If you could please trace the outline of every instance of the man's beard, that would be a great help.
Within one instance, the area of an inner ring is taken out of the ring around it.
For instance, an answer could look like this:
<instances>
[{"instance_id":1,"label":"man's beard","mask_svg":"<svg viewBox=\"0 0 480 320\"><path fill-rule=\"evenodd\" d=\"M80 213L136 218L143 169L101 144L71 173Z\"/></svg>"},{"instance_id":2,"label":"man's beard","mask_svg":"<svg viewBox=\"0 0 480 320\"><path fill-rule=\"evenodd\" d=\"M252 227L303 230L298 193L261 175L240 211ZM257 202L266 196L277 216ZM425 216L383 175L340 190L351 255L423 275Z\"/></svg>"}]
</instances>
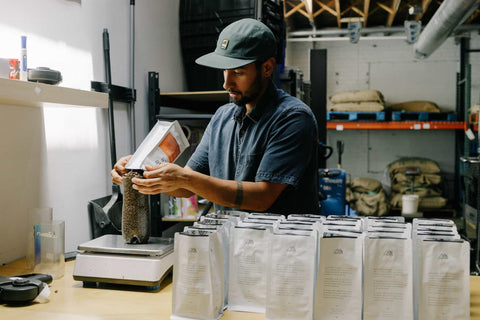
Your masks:
<instances>
[{"instance_id":1,"label":"man's beard","mask_svg":"<svg viewBox=\"0 0 480 320\"><path fill-rule=\"evenodd\" d=\"M231 102L232 102L239 106L245 106L246 104L256 100L260 94L263 88L261 73L257 71L257 74L253 82L247 90L243 93L239 91L232 90L228 90L228 92L233 92L241 95L240 99L235 98L231 98Z\"/></svg>"}]
</instances>

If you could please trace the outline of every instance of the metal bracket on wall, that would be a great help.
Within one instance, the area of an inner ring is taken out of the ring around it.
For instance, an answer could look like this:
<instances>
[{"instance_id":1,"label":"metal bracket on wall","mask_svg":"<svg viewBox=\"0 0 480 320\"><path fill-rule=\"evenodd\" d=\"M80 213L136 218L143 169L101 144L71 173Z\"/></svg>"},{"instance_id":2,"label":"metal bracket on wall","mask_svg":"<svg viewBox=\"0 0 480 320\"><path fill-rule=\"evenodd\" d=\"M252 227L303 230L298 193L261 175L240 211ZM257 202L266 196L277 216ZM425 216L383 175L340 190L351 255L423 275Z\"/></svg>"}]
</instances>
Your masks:
<instances>
[{"instance_id":1,"label":"metal bracket on wall","mask_svg":"<svg viewBox=\"0 0 480 320\"><path fill-rule=\"evenodd\" d=\"M134 89L124 87L115 85L113 85L109 88L107 83L95 81L91 81L91 88L93 91L100 92L111 93L111 96L114 101L124 102L129 103L136 100L136 90Z\"/></svg>"}]
</instances>

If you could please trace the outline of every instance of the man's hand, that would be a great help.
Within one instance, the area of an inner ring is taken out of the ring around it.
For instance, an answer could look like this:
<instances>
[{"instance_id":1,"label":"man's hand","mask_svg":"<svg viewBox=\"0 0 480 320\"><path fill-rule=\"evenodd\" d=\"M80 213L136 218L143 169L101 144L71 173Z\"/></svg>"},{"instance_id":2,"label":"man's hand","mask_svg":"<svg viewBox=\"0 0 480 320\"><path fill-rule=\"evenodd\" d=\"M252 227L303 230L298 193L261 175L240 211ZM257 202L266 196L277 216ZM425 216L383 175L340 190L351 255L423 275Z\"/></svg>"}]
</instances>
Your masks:
<instances>
[{"instance_id":1,"label":"man's hand","mask_svg":"<svg viewBox=\"0 0 480 320\"><path fill-rule=\"evenodd\" d=\"M186 179L187 169L171 163L165 163L154 167L146 166L146 170L143 175L145 179L134 178L132 181L134 183L133 188L144 194L148 194L169 193L186 187Z\"/></svg>"},{"instance_id":2,"label":"man's hand","mask_svg":"<svg viewBox=\"0 0 480 320\"><path fill-rule=\"evenodd\" d=\"M111 171L111 175L112 179L113 182L119 185L123 185L123 175L127 173L129 170L125 168L126 163L127 164L131 157L131 155L130 155L123 157L118 160Z\"/></svg>"}]
</instances>

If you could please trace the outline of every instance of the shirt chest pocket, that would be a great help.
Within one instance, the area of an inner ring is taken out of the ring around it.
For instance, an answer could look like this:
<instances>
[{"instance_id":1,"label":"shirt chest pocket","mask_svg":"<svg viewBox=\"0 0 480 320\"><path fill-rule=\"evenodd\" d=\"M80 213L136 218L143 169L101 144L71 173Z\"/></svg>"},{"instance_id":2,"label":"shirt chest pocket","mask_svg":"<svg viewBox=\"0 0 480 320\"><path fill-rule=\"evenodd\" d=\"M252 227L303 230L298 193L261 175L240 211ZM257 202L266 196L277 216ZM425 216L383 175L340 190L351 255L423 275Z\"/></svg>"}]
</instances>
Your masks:
<instances>
[{"instance_id":1,"label":"shirt chest pocket","mask_svg":"<svg viewBox=\"0 0 480 320\"><path fill-rule=\"evenodd\" d=\"M236 167L235 179L243 181L255 181L255 177L259 167L261 161L264 153L256 153L254 154L244 154L239 156Z\"/></svg>"}]
</instances>

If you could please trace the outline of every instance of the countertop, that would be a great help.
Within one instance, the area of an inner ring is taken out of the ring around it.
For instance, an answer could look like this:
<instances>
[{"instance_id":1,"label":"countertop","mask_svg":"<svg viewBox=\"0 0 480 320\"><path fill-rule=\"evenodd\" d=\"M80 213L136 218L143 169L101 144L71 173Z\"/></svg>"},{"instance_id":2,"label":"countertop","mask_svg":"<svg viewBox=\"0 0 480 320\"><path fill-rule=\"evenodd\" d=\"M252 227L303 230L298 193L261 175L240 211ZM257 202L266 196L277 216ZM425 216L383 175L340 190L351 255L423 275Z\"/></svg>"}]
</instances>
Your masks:
<instances>
[{"instance_id":1,"label":"countertop","mask_svg":"<svg viewBox=\"0 0 480 320\"><path fill-rule=\"evenodd\" d=\"M143 287L102 284L97 288L89 288L83 287L83 282L74 280L72 275L75 261L67 261L65 267L65 275L61 279L55 280L50 284L51 294L47 303L35 303L25 306L14 306L0 305L0 319L31 320L91 320L96 319L163 320L170 319L172 304L172 279L171 275L164 279L159 289L153 290L147 290ZM22 259L0 267L0 275L9 276L30 273L31 270L26 269L25 259ZM225 310L221 320L250 320L265 319L265 314L236 312Z\"/></svg>"},{"instance_id":2,"label":"countertop","mask_svg":"<svg viewBox=\"0 0 480 320\"><path fill-rule=\"evenodd\" d=\"M65 268L65 275L61 279L55 280L50 284L51 294L47 303L33 303L24 307L0 305L0 319L33 320L66 320L118 319L141 320L153 319L157 320L170 319L172 300L172 279L169 275L157 290L147 290L142 287L103 284L97 288L83 288L83 282L74 280L72 275L75 261L67 261ZM480 319L480 276L470 276L470 306L472 320ZM22 259L0 267L0 275L8 276L29 273L25 266L25 260ZM250 320L265 319L265 315L256 313L234 312L225 310L222 320Z\"/></svg>"}]
</instances>

